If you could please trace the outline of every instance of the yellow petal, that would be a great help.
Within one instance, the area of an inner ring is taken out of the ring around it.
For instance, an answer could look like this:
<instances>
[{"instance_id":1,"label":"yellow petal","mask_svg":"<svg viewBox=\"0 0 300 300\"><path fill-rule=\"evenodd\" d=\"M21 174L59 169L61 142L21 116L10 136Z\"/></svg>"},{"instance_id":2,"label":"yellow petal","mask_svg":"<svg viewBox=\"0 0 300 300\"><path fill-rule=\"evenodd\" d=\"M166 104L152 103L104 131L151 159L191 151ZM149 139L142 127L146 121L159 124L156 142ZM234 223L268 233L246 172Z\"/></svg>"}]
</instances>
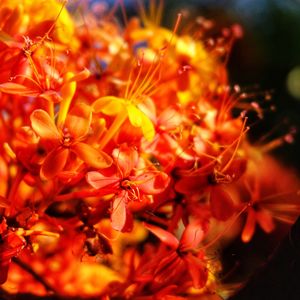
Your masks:
<instances>
[{"instance_id":1,"label":"yellow petal","mask_svg":"<svg viewBox=\"0 0 300 300\"><path fill-rule=\"evenodd\" d=\"M127 109L129 120L132 125L136 127L141 127L142 125L142 113L136 106L132 104L128 104L126 107Z\"/></svg>"},{"instance_id":2,"label":"yellow petal","mask_svg":"<svg viewBox=\"0 0 300 300\"><path fill-rule=\"evenodd\" d=\"M58 127L63 127L72 100L76 90L77 85L75 81L68 82L68 80L74 76L75 75L71 72L67 72L65 75L65 79L67 82L62 86L61 91L62 99L63 99L60 104L60 109L59 111L57 123Z\"/></svg>"},{"instance_id":3,"label":"yellow petal","mask_svg":"<svg viewBox=\"0 0 300 300\"><path fill-rule=\"evenodd\" d=\"M154 126L152 122L146 115L142 113L142 131L145 138L146 139L150 141L153 140L153 139L155 135L155 130Z\"/></svg>"},{"instance_id":4,"label":"yellow petal","mask_svg":"<svg viewBox=\"0 0 300 300\"><path fill-rule=\"evenodd\" d=\"M124 100L121 98L116 97L112 96L106 96L108 97L103 97L98 99L94 102L92 106L95 113L97 113L101 112L107 115L112 116L116 115L122 111L123 109L124 111Z\"/></svg>"}]
</instances>

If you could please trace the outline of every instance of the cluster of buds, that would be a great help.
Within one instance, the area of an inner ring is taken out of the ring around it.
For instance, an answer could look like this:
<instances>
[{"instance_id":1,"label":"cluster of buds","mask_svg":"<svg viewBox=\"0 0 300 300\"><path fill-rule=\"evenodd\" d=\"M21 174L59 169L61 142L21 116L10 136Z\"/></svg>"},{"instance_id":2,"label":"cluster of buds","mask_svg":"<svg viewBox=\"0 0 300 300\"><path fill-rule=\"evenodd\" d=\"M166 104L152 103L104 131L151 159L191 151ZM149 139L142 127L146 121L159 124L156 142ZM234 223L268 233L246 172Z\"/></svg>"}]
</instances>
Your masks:
<instances>
[{"instance_id":1,"label":"cluster of buds","mask_svg":"<svg viewBox=\"0 0 300 300\"><path fill-rule=\"evenodd\" d=\"M3 289L11 293L30 293L41 296L51 293L68 296L98 296L102 299L173 299L217 299L216 291L221 290L218 275L222 267L218 258L212 260L211 255L224 241L239 238L246 243L250 241L259 225L266 234L272 232L278 220L291 224L300 211L296 175L281 166L267 154L270 149L292 139L290 134L269 142L260 141L253 146L246 138L250 128L247 116L250 110L260 118L263 112L255 97L229 85L226 66L233 42L243 34L239 25L224 29L216 36L212 22L201 18L183 28L180 14L171 30L161 27L162 2L150 1L150 9L140 4L138 17L124 17L124 26L115 16L121 1L111 8L99 4L94 15L82 7L75 9L71 17L64 1L2 0L0 6L0 222L0 279Z\"/></svg>"}]
</instances>

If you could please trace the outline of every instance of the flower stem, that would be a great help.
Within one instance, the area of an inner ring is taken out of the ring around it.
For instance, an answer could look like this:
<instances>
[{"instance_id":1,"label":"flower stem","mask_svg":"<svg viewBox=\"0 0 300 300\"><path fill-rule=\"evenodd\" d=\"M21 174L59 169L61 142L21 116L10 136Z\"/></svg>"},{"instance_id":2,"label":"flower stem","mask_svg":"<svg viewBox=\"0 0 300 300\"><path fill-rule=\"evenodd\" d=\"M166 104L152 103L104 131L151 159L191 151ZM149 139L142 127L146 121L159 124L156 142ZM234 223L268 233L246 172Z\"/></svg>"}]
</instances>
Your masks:
<instances>
[{"instance_id":1,"label":"flower stem","mask_svg":"<svg viewBox=\"0 0 300 300\"><path fill-rule=\"evenodd\" d=\"M17 173L15 177L12 185L7 198L9 203L10 203L10 208L8 214L8 215L12 215L14 214L15 206L16 206L14 202L15 202L15 198L20 184L25 174L23 168L18 168L18 169Z\"/></svg>"},{"instance_id":2,"label":"flower stem","mask_svg":"<svg viewBox=\"0 0 300 300\"><path fill-rule=\"evenodd\" d=\"M43 285L45 289L49 292L56 293L55 289L51 286L38 274L27 264L22 261L18 258L14 258L12 259L14 263L27 272L37 281Z\"/></svg>"}]
</instances>

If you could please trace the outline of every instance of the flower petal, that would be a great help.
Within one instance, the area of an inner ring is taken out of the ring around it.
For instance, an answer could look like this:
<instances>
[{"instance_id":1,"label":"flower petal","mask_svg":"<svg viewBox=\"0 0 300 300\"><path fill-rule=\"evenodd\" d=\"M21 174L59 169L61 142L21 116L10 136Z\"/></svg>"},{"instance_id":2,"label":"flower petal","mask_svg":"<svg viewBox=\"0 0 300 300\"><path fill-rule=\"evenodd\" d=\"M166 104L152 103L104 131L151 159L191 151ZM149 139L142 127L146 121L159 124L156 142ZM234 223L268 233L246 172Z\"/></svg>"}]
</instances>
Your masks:
<instances>
[{"instance_id":1,"label":"flower petal","mask_svg":"<svg viewBox=\"0 0 300 300\"><path fill-rule=\"evenodd\" d=\"M9 265L9 261L1 262L0 260L0 283L1 285L5 283L7 279L8 275ZM1 248L0 250L1 252Z\"/></svg>"},{"instance_id":2,"label":"flower petal","mask_svg":"<svg viewBox=\"0 0 300 300\"><path fill-rule=\"evenodd\" d=\"M188 224L183 233L180 242L180 250L183 251L184 251L196 248L202 240L204 236L204 232L202 228L199 224L191 223L189 224Z\"/></svg>"},{"instance_id":3,"label":"flower petal","mask_svg":"<svg viewBox=\"0 0 300 300\"><path fill-rule=\"evenodd\" d=\"M136 106L132 104L129 104L126 106L130 123L135 127L141 127L142 125L142 113Z\"/></svg>"},{"instance_id":4,"label":"flower petal","mask_svg":"<svg viewBox=\"0 0 300 300\"><path fill-rule=\"evenodd\" d=\"M136 182L140 190L144 193L153 195L158 194L164 191L168 185L170 181L170 180L169 176L165 173L161 172L157 172L153 171L154 172L147 172L142 174L135 177L130 178L131 180Z\"/></svg>"},{"instance_id":5,"label":"flower petal","mask_svg":"<svg viewBox=\"0 0 300 300\"><path fill-rule=\"evenodd\" d=\"M228 220L234 213L235 211L235 206L231 197L225 190L219 187L213 187L210 194L210 205L213 217L217 219L217 220L224 221Z\"/></svg>"},{"instance_id":6,"label":"flower petal","mask_svg":"<svg viewBox=\"0 0 300 300\"><path fill-rule=\"evenodd\" d=\"M58 94L59 93L53 90L49 90L43 93L39 94L39 97L51 102L56 103L58 103L62 101L62 97Z\"/></svg>"},{"instance_id":7,"label":"flower petal","mask_svg":"<svg viewBox=\"0 0 300 300\"><path fill-rule=\"evenodd\" d=\"M100 169L109 167L111 166L113 161L111 157L104 152L102 151L97 150L91 146L85 143L77 143L73 145L72 146L71 150L82 160L90 166L96 168Z\"/></svg>"},{"instance_id":8,"label":"flower petal","mask_svg":"<svg viewBox=\"0 0 300 300\"><path fill-rule=\"evenodd\" d=\"M76 138L80 138L85 136L87 135L90 128L91 121L92 115L92 111L91 107L83 103L81 103L72 108L72 109L68 115L65 122L65 125L68 129L72 137Z\"/></svg>"},{"instance_id":9,"label":"flower petal","mask_svg":"<svg viewBox=\"0 0 300 300\"><path fill-rule=\"evenodd\" d=\"M126 224L127 210L126 205L126 201L128 196L126 191L122 191L118 196L117 195L113 201L113 203L111 217L111 222L112 228L113 228L118 231L122 231Z\"/></svg>"},{"instance_id":10,"label":"flower petal","mask_svg":"<svg viewBox=\"0 0 300 300\"><path fill-rule=\"evenodd\" d=\"M113 96L106 96L108 97L103 97L98 99L94 102L92 106L95 113L97 113L101 112L107 115L112 116L116 115L123 111L124 109L124 100L121 98L120 98Z\"/></svg>"},{"instance_id":11,"label":"flower petal","mask_svg":"<svg viewBox=\"0 0 300 300\"><path fill-rule=\"evenodd\" d=\"M253 208L248 208L248 213L245 225L244 226L241 237L243 242L246 243L250 241L253 236L255 230L256 220L256 216L255 212Z\"/></svg>"},{"instance_id":12,"label":"flower petal","mask_svg":"<svg viewBox=\"0 0 300 300\"><path fill-rule=\"evenodd\" d=\"M275 227L275 225L271 213L266 210L260 209L262 210L257 211L256 214L256 219L261 228L267 233L269 233L273 231Z\"/></svg>"},{"instance_id":13,"label":"flower petal","mask_svg":"<svg viewBox=\"0 0 300 300\"><path fill-rule=\"evenodd\" d=\"M135 127L139 127L142 131L144 136L147 140L151 140L153 139L155 135L155 131L154 126L152 122L149 118L148 116L147 116L133 104L129 104L126 106L130 123Z\"/></svg>"},{"instance_id":14,"label":"flower petal","mask_svg":"<svg viewBox=\"0 0 300 300\"><path fill-rule=\"evenodd\" d=\"M126 146L121 146L120 148L116 149L114 149L112 154L118 167L122 173L121 175L122 177L126 177L130 174L133 169L137 165L139 156L137 150L134 149Z\"/></svg>"},{"instance_id":15,"label":"flower petal","mask_svg":"<svg viewBox=\"0 0 300 300\"><path fill-rule=\"evenodd\" d=\"M157 122L160 129L168 131L173 130L178 128L182 122L182 117L179 112L178 112L173 109L169 108L165 110L160 114L160 115Z\"/></svg>"},{"instance_id":16,"label":"flower petal","mask_svg":"<svg viewBox=\"0 0 300 300\"><path fill-rule=\"evenodd\" d=\"M31 115L30 114L31 125L34 130L42 139L53 140L59 140L61 136L54 122L45 110L38 109L34 111L33 111Z\"/></svg>"},{"instance_id":17,"label":"flower petal","mask_svg":"<svg viewBox=\"0 0 300 300\"><path fill-rule=\"evenodd\" d=\"M26 97L31 96L31 97L35 97L39 96L40 92L38 89L31 89L21 84L11 82L8 82L0 84L0 91L5 93L22 96Z\"/></svg>"},{"instance_id":18,"label":"flower petal","mask_svg":"<svg viewBox=\"0 0 300 300\"><path fill-rule=\"evenodd\" d=\"M116 184L120 181L120 178L116 177L107 177L100 173L101 172L94 171L92 171L87 173L86 178L87 181L93 188L98 189L102 188Z\"/></svg>"},{"instance_id":19,"label":"flower petal","mask_svg":"<svg viewBox=\"0 0 300 300\"><path fill-rule=\"evenodd\" d=\"M208 273L206 268L204 264L199 258L195 257L190 253L188 253L185 257L184 255L184 260L187 264L188 270L193 282L193 286L198 289L203 288L205 285L207 281L208 277Z\"/></svg>"},{"instance_id":20,"label":"flower petal","mask_svg":"<svg viewBox=\"0 0 300 300\"><path fill-rule=\"evenodd\" d=\"M54 177L60 172L63 170L66 164L69 154L69 149L65 148L55 148L53 151L48 154L43 164L42 165L40 172L41 177L45 179L50 179Z\"/></svg>"},{"instance_id":21,"label":"flower petal","mask_svg":"<svg viewBox=\"0 0 300 300\"><path fill-rule=\"evenodd\" d=\"M145 223L144 222L144 226L155 235L165 244L172 248L174 250L176 250L177 249L179 245L179 241L178 240L174 235L167 231L159 227Z\"/></svg>"}]
</instances>

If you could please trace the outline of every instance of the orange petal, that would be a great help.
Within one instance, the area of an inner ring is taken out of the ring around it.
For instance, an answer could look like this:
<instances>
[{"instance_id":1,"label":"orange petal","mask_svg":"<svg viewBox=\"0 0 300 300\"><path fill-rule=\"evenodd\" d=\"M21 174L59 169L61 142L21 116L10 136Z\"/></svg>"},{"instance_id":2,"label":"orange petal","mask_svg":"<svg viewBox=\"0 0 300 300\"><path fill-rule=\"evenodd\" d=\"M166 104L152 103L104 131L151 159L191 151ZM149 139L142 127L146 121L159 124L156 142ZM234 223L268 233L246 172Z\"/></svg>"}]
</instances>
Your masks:
<instances>
[{"instance_id":1,"label":"orange petal","mask_svg":"<svg viewBox=\"0 0 300 300\"><path fill-rule=\"evenodd\" d=\"M250 241L253 236L255 230L256 218L256 214L253 208L249 208L248 211L247 219L243 230L241 238L242 238L242 241L246 243Z\"/></svg>"},{"instance_id":2,"label":"orange petal","mask_svg":"<svg viewBox=\"0 0 300 300\"><path fill-rule=\"evenodd\" d=\"M65 148L57 148L48 154L41 168L40 173L41 177L45 179L50 179L54 177L60 172L63 170L66 164L69 154L69 149Z\"/></svg>"},{"instance_id":3,"label":"orange petal","mask_svg":"<svg viewBox=\"0 0 300 300\"><path fill-rule=\"evenodd\" d=\"M65 125L68 129L70 133L75 139L83 137L87 135L90 128L92 114L92 110L91 107L83 103L79 103L81 104L77 105L71 110L66 119Z\"/></svg>"},{"instance_id":4,"label":"orange petal","mask_svg":"<svg viewBox=\"0 0 300 300\"><path fill-rule=\"evenodd\" d=\"M45 110L38 109L34 111L33 111L30 117L31 123L31 125L34 130L41 138L49 140L59 140L61 136L57 129L57 128L54 122Z\"/></svg>"},{"instance_id":5,"label":"orange petal","mask_svg":"<svg viewBox=\"0 0 300 300\"><path fill-rule=\"evenodd\" d=\"M85 143L78 143L74 145L73 145L71 149L74 153L76 153L78 157L90 166L96 168L100 169L109 167L111 166L113 161L111 157L104 152L102 151L97 150L89 145Z\"/></svg>"},{"instance_id":6,"label":"orange petal","mask_svg":"<svg viewBox=\"0 0 300 300\"><path fill-rule=\"evenodd\" d=\"M0 91L5 93L17 95L27 97L27 96L36 97L40 94L40 92L39 90L31 89L23 85L11 82L8 82L0 84Z\"/></svg>"},{"instance_id":7,"label":"orange petal","mask_svg":"<svg viewBox=\"0 0 300 300\"><path fill-rule=\"evenodd\" d=\"M258 223L263 230L267 233L269 233L273 231L275 227L275 225L272 216L268 211L264 210L260 210L256 212L256 218Z\"/></svg>"},{"instance_id":8,"label":"orange petal","mask_svg":"<svg viewBox=\"0 0 300 300\"><path fill-rule=\"evenodd\" d=\"M43 93L39 94L39 97L51 102L56 103L58 103L62 101L62 97L55 91L53 90L49 90Z\"/></svg>"},{"instance_id":9,"label":"orange petal","mask_svg":"<svg viewBox=\"0 0 300 300\"><path fill-rule=\"evenodd\" d=\"M67 82L76 81L76 82L84 80L88 78L89 76L90 78L91 73L88 69L84 68L85 69L80 72L74 75L70 78L67 81Z\"/></svg>"}]
</instances>

